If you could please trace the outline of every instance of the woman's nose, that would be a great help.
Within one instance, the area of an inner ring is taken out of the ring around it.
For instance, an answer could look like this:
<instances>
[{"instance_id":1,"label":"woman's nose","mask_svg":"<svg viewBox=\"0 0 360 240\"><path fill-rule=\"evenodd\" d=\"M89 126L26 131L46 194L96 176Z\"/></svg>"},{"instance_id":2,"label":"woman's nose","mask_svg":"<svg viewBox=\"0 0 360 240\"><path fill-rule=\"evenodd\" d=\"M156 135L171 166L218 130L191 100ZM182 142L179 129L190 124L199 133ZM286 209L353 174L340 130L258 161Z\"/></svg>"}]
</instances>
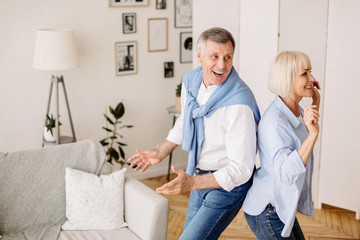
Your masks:
<instances>
[{"instance_id":1,"label":"woman's nose","mask_svg":"<svg viewBox=\"0 0 360 240\"><path fill-rule=\"evenodd\" d=\"M315 82L316 81L313 75L310 73L309 80L310 81Z\"/></svg>"}]
</instances>

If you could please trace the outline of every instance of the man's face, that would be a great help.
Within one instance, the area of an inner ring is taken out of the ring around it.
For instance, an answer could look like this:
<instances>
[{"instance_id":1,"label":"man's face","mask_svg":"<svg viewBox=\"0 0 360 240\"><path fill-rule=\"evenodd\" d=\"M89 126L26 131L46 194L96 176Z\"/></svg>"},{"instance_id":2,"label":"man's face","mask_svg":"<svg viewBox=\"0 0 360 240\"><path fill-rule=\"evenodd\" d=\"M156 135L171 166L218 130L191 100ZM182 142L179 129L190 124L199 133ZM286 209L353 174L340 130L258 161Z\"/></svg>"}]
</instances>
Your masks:
<instances>
[{"instance_id":1,"label":"man's face","mask_svg":"<svg viewBox=\"0 0 360 240\"><path fill-rule=\"evenodd\" d=\"M232 68L233 58L234 49L231 42L229 41L226 43L218 43L213 41L207 40L204 47L201 52L198 49L197 56L198 60L202 66L204 84L207 87L211 85L219 85L223 83L227 78Z\"/></svg>"}]
</instances>

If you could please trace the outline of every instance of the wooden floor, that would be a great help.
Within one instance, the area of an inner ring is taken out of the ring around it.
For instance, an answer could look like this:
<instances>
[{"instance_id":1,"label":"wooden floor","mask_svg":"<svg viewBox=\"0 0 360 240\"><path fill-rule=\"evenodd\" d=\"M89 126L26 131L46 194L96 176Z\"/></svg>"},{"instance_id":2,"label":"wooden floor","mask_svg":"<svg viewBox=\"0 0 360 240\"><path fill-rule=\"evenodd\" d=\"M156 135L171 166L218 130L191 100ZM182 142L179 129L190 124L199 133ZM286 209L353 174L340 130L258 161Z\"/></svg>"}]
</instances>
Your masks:
<instances>
[{"instance_id":1,"label":"wooden floor","mask_svg":"<svg viewBox=\"0 0 360 240\"><path fill-rule=\"evenodd\" d=\"M307 240L329 240L352 239L360 239L360 224L359 220L355 220L355 213L350 211L329 206L323 205L322 210L315 210L314 218L305 216L299 213L296 215ZM172 196L165 196L169 201L169 217L167 237L168 240L173 240L178 239L182 232L182 228L184 223L189 199L189 192L188 194ZM219 239L224 240L245 240L256 239L248 226L242 210L224 232L222 234ZM142 182L154 190L167 182L166 176L163 176L150 179L142 180ZM173 174L170 179L175 177Z\"/></svg>"}]
</instances>

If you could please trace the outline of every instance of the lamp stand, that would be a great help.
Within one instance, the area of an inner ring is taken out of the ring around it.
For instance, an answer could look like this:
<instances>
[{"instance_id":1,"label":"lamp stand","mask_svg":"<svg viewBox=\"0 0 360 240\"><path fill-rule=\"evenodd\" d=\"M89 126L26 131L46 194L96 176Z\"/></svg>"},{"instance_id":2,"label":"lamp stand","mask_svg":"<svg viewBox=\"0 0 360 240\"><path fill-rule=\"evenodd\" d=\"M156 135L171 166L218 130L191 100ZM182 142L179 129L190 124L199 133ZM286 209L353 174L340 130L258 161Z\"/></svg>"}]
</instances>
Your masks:
<instances>
[{"instance_id":1,"label":"lamp stand","mask_svg":"<svg viewBox=\"0 0 360 240\"><path fill-rule=\"evenodd\" d=\"M45 117L45 123L47 123L47 115L49 114L51 99L53 88L55 85L55 95L56 103L55 114L56 112L55 131L52 132L55 134L55 144L68 143L72 142L76 142L75 132L74 129L70 111L66 90L63 76L56 76L52 75L50 89L48 101L47 109ZM64 95L66 103L69 119L70 124L72 133L72 137L70 137L64 136L60 137L59 116L59 83L61 83L63 87ZM47 143L43 137L43 142L42 146L43 146Z\"/></svg>"}]
</instances>

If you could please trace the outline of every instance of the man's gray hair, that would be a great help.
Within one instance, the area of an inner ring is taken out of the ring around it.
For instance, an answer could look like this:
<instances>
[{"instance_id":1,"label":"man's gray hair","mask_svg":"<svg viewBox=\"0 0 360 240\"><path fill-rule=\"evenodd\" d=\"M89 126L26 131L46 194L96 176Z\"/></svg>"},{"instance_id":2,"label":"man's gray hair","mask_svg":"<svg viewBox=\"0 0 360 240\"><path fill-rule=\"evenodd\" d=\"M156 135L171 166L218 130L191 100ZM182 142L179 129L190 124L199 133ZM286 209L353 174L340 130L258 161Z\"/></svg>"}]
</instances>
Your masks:
<instances>
[{"instance_id":1,"label":"man's gray hair","mask_svg":"<svg viewBox=\"0 0 360 240\"><path fill-rule=\"evenodd\" d=\"M197 46L196 44L197 49L201 51L204 49L206 41L209 40L219 43L226 43L230 41L232 44L234 51L235 49L235 41L231 33L225 29L219 27L215 27L206 30L203 32L201 34L197 42Z\"/></svg>"}]
</instances>

